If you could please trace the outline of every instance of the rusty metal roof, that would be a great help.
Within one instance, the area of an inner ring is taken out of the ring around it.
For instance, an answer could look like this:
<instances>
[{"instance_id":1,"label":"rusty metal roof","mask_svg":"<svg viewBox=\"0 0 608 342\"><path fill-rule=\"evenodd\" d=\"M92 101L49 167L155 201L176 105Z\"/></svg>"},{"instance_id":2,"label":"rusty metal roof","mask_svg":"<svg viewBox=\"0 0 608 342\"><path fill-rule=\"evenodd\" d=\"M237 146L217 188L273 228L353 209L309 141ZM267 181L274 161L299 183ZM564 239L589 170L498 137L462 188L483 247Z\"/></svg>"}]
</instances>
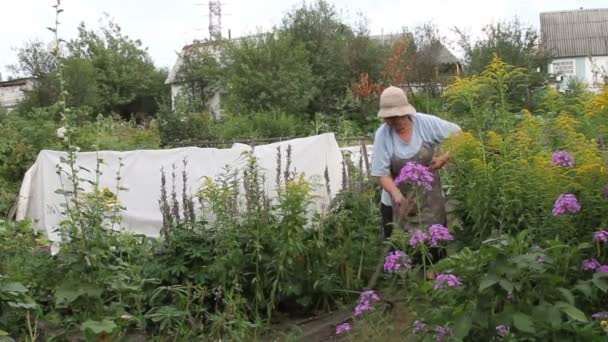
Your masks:
<instances>
[{"instance_id":1,"label":"rusty metal roof","mask_svg":"<svg viewBox=\"0 0 608 342\"><path fill-rule=\"evenodd\" d=\"M555 58L571 57L602 56L608 56L608 8L603 9L584 9L568 11L545 12L540 14L540 19L541 37L544 48Z\"/></svg>"}]
</instances>

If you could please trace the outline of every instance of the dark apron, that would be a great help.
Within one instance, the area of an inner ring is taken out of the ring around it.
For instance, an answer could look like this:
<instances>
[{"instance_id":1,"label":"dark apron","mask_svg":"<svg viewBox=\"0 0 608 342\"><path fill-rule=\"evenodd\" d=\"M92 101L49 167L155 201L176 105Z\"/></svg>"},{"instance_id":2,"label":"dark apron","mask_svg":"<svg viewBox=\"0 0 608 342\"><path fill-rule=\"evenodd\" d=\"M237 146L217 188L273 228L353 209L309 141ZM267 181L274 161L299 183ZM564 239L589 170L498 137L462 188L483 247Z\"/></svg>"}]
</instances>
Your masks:
<instances>
[{"instance_id":1,"label":"dark apron","mask_svg":"<svg viewBox=\"0 0 608 342\"><path fill-rule=\"evenodd\" d=\"M425 229L434 224L441 224L445 226L447 223L445 207L445 200L443 196L441 182L437 171L431 171L435 177L430 191L419 187L418 193L421 195L420 206L420 211L416 203L416 192L413 187L409 182L402 182L398 187L406 199L413 204L410 210L403 215L398 215L399 209L393 206L393 221L397 226L410 232L420 229ZM414 161L428 167L434 156L434 146L423 142L418 152L410 158L404 159L393 158L390 165L392 178L395 179L405 164Z\"/></svg>"}]
</instances>

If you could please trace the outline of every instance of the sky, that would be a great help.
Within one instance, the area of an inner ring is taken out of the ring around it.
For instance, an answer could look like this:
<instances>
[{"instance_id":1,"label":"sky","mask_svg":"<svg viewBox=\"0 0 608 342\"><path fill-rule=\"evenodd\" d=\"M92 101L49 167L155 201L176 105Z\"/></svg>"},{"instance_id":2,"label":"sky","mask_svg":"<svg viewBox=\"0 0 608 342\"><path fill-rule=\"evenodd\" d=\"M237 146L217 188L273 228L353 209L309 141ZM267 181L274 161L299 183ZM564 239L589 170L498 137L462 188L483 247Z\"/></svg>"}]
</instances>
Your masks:
<instances>
[{"instance_id":1,"label":"sky","mask_svg":"<svg viewBox=\"0 0 608 342\"><path fill-rule=\"evenodd\" d=\"M449 46L454 37L451 28L456 26L477 37L485 25L518 17L522 22L539 27L539 12L588 8L599 8L608 7L608 0L390 0L328 0L339 12L346 23L353 24L359 20L361 14L366 18L372 34L399 32L403 26L412 27L430 21L439 27L441 35L447 38ZM75 38L79 24L83 21L88 28L97 29L106 14L122 27L123 33L132 38L141 40L157 67L171 67L175 61L177 52L185 45L196 39L208 39L208 3L203 0L62 0L63 13L60 18L59 36L64 39ZM0 0L0 72L5 81L11 74L5 66L16 63L16 50L29 40L38 39L48 42L53 41L52 33L45 28L53 24L55 0ZM222 0L222 30L225 37L230 28L232 38L271 29L275 25L280 25L282 18L289 12L302 4L303 0Z\"/></svg>"}]
</instances>

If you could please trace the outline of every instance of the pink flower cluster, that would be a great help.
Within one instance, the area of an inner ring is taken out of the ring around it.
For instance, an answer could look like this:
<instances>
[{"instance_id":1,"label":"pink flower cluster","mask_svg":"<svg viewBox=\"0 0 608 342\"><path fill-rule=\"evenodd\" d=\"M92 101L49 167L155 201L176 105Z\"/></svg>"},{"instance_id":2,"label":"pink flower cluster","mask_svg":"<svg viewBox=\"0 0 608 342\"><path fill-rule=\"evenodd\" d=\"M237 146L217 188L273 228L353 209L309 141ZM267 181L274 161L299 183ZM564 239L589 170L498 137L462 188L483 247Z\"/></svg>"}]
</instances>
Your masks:
<instances>
[{"instance_id":1,"label":"pink flower cluster","mask_svg":"<svg viewBox=\"0 0 608 342\"><path fill-rule=\"evenodd\" d=\"M592 318L598 320L608 320L608 312L602 311L604 312L599 312L592 315Z\"/></svg>"},{"instance_id":2,"label":"pink flower cluster","mask_svg":"<svg viewBox=\"0 0 608 342\"><path fill-rule=\"evenodd\" d=\"M505 325L500 325L496 327L496 331L497 333L500 337L504 337L508 335L510 332L510 327Z\"/></svg>"},{"instance_id":3,"label":"pink flower cluster","mask_svg":"<svg viewBox=\"0 0 608 342\"><path fill-rule=\"evenodd\" d=\"M575 161L574 157L565 151L561 151L557 150L559 151L555 151L552 157L552 161L554 165L558 165L564 167L572 167L575 165Z\"/></svg>"},{"instance_id":4,"label":"pink flower cluster","mask_svg":"<svg viewBox=\"0 0 608 342\"><path fill-rule=\"evenodd\" d=\"M602 265L595 259L587 259L582 262L582 266L581 267L583 271L593 271L599 268Z\"/></svg>"},{"instance_id":5,"label":"pink flower cluster","mask_svg":"<svg viewBox=\"0 0 608 342\"><path fill-rule=\"evenodd\" d=\"M608 231L604 230L602 230L594 233L594 236L593 241L598 242L607 242L608 240Z\"/></svg>"},{"instance_id":6,"label":"pink flower cluster","mask_svg":"<svg viewBox=\"0 0 608 342\"><path fill-rule=\"evenodd\" d=\"M435 224L428 228L428 233L418 230L414 233L410 239L409 244L414 248L420 244L425 244L423 243L429 242L430 246L435 247L442 241L450 241L454 239L447 228L444 226L439 224Z\"/></svg>"},{"instance_id":7,"label":"pink flower cluster","mask_svg":"<svg viewBox=\"0 0 608 342\"><path fill-rule=\"evenodd\" d=\"M583 271L594 271L597 273L608 273L608 265L602 265L595 259L587 259L582 262L582 263L581 267Z\"/></svg>"},{"instance_id":8,"label":"pink flower cluster","mask_svg":"<svg viewBox=\"0 0 608 342\"><path fill-rule=\"evenodd\" d=\"M348 323L345 323L338 325L336 328L335 334L338 335L345 333L347 333L351 331L351 325Z\"/></svg>"},{"instance_id":9,"label":"pink flower cluster","mask_svg":"<svg viewBox=\"0 0 608 342\"><path fill-rule=\"evenodd\" d=\"M415 185L420 186L430 191L432 188L432 184L434 180L434 177L427 167L421 164L414 162L408 162L401 170L394 182L395 185L399 185L403 182L409 182Z\"/></svg>"},{"instance_id":10,"label":"pink flower cluster","mask_svg":"<svg viewBox=\"0 0 608 342\"><path fill-rule=\"evenodd\" d=\"M401 271L407 270L411 269L411 258L407 254L402 251L394 251L388 254L385 259L384 268L385 272L391 273Z\"/></svg>"},{"instance_id":11,"label":"pink flower cluster","mask_svg":"<svg viewBox=\"0 0 608 342\"><path fill-rule=\"evenodd\" d=\"M425 323L418 320L417 319L414 323L414 328L412 332L415 334L427 332L427 326Z\"/></svg>"},{"instance_id":12,"label":"pink flower cluster","mask_svg":"<svg viewBox=\"0 0 608 342\"><path fill-rule=\"evenodd\" d=\"M580 211L581 207L575 195L571 194L563 194L558 197L555 203L552 213L555 217L556 216L566 213L576 213Z\"/></svg>"},{"instance_id":13,"label":"pink flower cluster","mask_svg":"<svg viewBox=\"0 0 608 342\"><path fill-rule=\"evenodd\" d=\"M438 289L446 287L455 287L463 285L457 276L450 274L439 274L436 278L434 289Z\"/></svg>"},{"instance_id":14,"label":"pink flower cluster","mask_svg":"<svg viewBox=\"0 0 608 342\"><path fill-rule=\"evenodd\" d=\"M369 290L362 293L360 296L359 304L355 308L355 316L359 316L366 312L374 311L373 303L379 301L380 297L373 290Z\"/></svg>"},{"instance_id":15,"label":"pink flower cluster","mask_svg":"<svg viewBox=\"0 0 608 342\"><path fill-rule=\"evenodd\" d=\"M435 338L437 342L441 342L445 341L448 336L449 336L451 332L449 328L448 327L438 326L435 329Z\"/></svg>"}]
</instances>

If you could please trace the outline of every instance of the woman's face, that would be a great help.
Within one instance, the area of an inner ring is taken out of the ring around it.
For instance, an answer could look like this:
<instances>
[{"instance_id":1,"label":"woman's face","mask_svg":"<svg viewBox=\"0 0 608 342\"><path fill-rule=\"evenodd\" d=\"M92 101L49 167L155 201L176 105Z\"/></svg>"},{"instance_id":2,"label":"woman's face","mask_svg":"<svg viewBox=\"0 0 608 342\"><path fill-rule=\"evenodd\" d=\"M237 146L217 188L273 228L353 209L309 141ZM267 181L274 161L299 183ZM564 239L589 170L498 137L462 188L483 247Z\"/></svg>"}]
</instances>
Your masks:
<instances>
[{"instance_id":1,"label":"woman's face","mask_svg":"<svg viewBox=\"0 0 608 342\"><path fill-rule=\"evenodd\" d=\"M406 128L410 121L408 115L403 115L405 116L401 116L389 117L385 118L385 123L390 127L398 131L402 129Z\"/></svg>"}]
</instances>

